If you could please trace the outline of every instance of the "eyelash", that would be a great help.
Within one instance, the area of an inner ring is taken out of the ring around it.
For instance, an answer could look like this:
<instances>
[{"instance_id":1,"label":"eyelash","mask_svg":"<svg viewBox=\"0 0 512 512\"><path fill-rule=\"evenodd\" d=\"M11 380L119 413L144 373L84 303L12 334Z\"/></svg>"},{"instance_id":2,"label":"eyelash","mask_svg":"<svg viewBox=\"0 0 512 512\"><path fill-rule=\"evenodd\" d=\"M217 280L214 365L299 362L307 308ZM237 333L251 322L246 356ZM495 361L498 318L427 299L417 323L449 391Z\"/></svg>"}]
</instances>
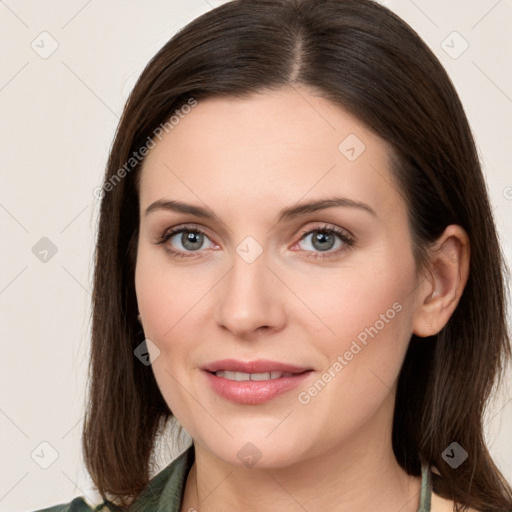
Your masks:
<instances>
[{"instance_id":1,"label":"eyelash","mask_svg":"<svg viewBox=\"0 0 512 512\"><path fill-rule=\"evenodd\" d=\"M327 259L338 255L339 253L347 250L354 246L355 240L344 230L325 224L322 226L317 226L301 233L298 242L302 241L305 237L313 233L318 232L325 233L331 235L335 235L343 242L344 246L334 251L317 252L307 251L309 257L315 259ZM160 237L156 243L158 245L163 245L174 235L185 232L204 235L205 237L209 238L205 231L197 227L187 226L178 226L167 231ZM176 258L187 258L195 256L201 250L195 251L189 251L185 253L168 247L164 248Z\"/></svg>"}]
</instances>

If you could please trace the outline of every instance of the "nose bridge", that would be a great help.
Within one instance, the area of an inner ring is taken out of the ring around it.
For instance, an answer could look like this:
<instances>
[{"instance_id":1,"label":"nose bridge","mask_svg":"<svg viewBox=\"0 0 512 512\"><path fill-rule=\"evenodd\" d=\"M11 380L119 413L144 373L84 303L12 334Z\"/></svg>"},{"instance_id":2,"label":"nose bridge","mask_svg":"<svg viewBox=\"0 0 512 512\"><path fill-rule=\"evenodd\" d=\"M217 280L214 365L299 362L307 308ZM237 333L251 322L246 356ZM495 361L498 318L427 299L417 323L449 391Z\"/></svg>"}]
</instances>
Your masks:
<instances>
[{"instance_id":1,"label":"nose bridge","mask_svg":"<svg viewBox=\"0 0 512 512\"><path fill-rule=\"evenodd\" d=\"M262 327L274 329L280 329L284 321L284 314L282 290L272 273L267 266L269 264L267 254L262 247L258 248L252 240L244 240L236 249L232 258L232 268L225 278L219 290L217 313L217 321L238 336L246 335Z\"/></svg>"}]
</instances>

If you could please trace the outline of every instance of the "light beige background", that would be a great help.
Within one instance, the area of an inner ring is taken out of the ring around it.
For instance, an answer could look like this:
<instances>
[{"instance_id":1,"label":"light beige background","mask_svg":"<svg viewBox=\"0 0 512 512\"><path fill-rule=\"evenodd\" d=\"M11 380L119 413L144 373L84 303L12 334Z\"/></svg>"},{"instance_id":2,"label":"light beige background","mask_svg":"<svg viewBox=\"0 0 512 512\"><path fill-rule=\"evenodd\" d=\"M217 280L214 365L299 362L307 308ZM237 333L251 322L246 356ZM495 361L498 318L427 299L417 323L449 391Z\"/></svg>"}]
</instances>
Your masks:
<instances>
[{"instance_id":1,"label":"light beige background","mask_svg":"<svg viewBox=\"0 0 512 512\"><path fill-rule=\"evenodd\" d=\"M108 0L49 0L45 2L0 0L0 31L3 51L0 72L1 163L0 168L0 219L2 238L0 286L1 335L0 386L0 511L25 511L65 502L78 495L93 495L81 460L80 433L83 415L86 367L88 354L92 254L98 210L93 191L100 184L111 141L128 92L147 61L185 23L222 2L210 0ZM393 0L383 2L412 25L436 53L449 72L465 106L480 151L507 260L511 264L512 214L512 107L511 36L512 2L505 0L457 1ZM503 390L489 414L486 431L493 456L508 480L512 482L512 406L510 389ZM31 250L45 236L58 250L43 263ZM163 468L172 455L167 449L159 456Z\"/></svg>"}]
</instances>

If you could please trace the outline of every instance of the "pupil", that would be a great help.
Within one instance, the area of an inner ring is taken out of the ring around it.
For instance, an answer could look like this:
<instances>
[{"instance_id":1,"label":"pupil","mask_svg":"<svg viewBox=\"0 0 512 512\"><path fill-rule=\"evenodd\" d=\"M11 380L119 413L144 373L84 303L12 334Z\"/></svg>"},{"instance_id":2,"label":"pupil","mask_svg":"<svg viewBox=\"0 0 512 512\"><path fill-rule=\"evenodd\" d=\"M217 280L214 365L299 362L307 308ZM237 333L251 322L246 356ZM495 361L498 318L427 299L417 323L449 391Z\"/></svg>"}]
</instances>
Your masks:
<instances>
[{"instance_id":1,"label":"pupil","mask_svg":"<svg viewBox=\"0 0 512 512\"><path fill-rule=\"evenodd\" d=\"M317 233L313 238L313 244L317 249L322 250L327 250L333 247L334 243L334 237L330 234L323 232L316 232Z\"/></svg>"},{"instance_id":2,"label":"pupil","mask_svg":"<svg viewBox=\"0 0 512 512\"><path fill-rule=\"evenodd\" d=\"M182 243L184 247L190 250L199 249L202 244L202 233L197 233L190 232L182 234Z\"/></svg>"}]
</instances>

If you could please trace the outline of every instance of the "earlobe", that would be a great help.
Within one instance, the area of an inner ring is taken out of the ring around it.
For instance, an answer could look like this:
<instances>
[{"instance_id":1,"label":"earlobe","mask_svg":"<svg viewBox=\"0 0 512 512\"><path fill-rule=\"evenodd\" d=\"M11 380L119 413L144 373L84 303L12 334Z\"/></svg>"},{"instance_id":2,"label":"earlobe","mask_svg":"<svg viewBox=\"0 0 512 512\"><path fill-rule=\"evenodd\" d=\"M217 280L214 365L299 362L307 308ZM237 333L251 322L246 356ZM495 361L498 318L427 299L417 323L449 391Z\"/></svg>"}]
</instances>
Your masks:
<instances>
[{"instance_id":1,"label":"earlobe","mask_svg":"<svg viewBox=\"0 0 512 512\"><path fill-rule=\"evenodd\" d=\"M418 303L413 320L412 330L415 335L422 337L427 337L438 333L446 324L456 308L468 279L469 272L470 250L469 238L463 227L456 225L449 225L441 236L429 250L428 276L418 289Z\"/></svg>"}]
</instances>

